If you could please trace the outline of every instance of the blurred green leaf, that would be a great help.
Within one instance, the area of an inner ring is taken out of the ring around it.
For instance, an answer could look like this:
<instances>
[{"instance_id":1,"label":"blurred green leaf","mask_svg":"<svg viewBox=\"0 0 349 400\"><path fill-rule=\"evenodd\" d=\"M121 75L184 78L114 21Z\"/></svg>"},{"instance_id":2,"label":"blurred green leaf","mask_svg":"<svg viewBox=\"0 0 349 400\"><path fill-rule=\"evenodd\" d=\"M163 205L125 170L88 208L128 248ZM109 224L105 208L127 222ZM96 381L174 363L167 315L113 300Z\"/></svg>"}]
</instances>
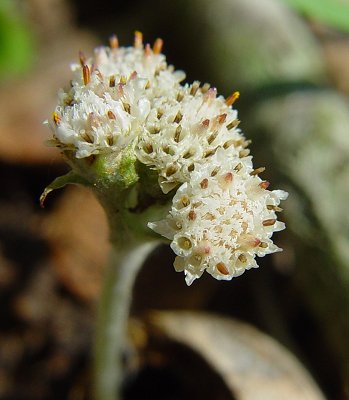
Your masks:
<instances>
[{"instance_id":1,"label":"blurred green leaf","mask_svg":"<svg viewBox=\"0 0 349 400\"><path fill-rule=\"evenodd\" d=\"M13 3L5 0L0 0L0 67L1 81L11 76L25 72L32 64L34 53L34 42L33 37L24 20Z\"/></svg>"},{"instance_id":2,"label":"blurred green leaf","mask_svg":"<svg viewBox=\"0 0 349 400\"><path fill-rule=\"evenodd\" d=\"M299 12L307 16L308 17L316 19L334 28L348 32L349 32L349 2L344 0L285 0L288 4L294 8Z\"/></svg>"}]
</instances>

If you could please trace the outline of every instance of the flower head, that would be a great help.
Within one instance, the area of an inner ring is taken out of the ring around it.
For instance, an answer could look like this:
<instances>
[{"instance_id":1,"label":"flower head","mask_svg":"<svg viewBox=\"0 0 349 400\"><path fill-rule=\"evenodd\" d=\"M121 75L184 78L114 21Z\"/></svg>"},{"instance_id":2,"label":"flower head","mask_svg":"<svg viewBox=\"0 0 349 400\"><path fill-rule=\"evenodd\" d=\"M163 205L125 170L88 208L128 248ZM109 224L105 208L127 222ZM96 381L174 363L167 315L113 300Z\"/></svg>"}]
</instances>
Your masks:
<instances>
[{"instance_id":1,"label":"flower head","mask_svg":"<svg viewBox=\"0 0 349 400\"><path fill-rule=\"evenodd\" d=\"M79 63L72 66L73 78L70 89L59 93L59 102L50 124L53 131L53 142L65 152L78 159L107 154L116 159L127 149L132 149L136 162L144 165L157 174L159 185L163 193L174 192L168 215L162 220L148 223L149 228L170 240L172 248L177 255L175 263L176 270L185 272L188 285L206 270L217 279L230 279L257 265L254 256L260 256L280 250L271 240L273 232L284 229L284 224L276 220L280 201L288 196L284 191L268 191L268 183L257 176L263 169L253 169L252 159L247 148L248 144L238 127L237 111L231 107L239 95L237 91L226 99L216 94L216 89L198 82L182 85L185 75L167 64L161 52L162 41L158 39L152 47L143 45L141 33L136 32L134 47L119 48L116 37L111 38L110 47L97 47L93 58L87 59L81 54Z\"/></svg>"}]
</instances>

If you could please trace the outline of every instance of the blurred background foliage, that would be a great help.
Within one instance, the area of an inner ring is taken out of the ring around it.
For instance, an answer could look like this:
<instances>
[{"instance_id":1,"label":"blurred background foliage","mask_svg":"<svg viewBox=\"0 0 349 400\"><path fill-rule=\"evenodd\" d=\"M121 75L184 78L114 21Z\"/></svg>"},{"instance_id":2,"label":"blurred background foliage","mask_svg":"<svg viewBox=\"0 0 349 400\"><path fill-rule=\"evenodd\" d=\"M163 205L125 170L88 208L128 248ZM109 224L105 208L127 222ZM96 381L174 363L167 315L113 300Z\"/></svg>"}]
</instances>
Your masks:
<instances>
[{"instance_id":1,"label":"blurred background foliage","mask_svg":"<svg viewBox=\"0 0 349 400\"><path fill-rule=\"evenodd\" d=\"M0 399L89 399L89 354L93 333L93 315L108 248L108 233L103 213L90 193L75 187L56 193L48 202L44 212L38 208L38 199L43 188L66 168L57 151L42 145L49 133L42 123L53 110L57 89L70 81L68 64L83 50L88 55L97 44L106 43L111 33L116 33L122 45L131 45L136 28L144 33L145 41L152 43L158 35L166 41L164 51L170 63L187 72L187 81L211 82L225 97L237 89L242 93L237 105L242 130L252 142L251 149L255 165L268 167L262 177L271 181L271 188L281 188L291 192L280 218L286 220L287 230L274 236L284 252L259 260L261 267L227 283L214 281L206 276L187 289L182 275L173 272L173 253L165 246L148 258L135 287L134 318L130 327L130 344L127 355L128 378L125 388L126 400L135 398L164 399L180 398L253 399L246 389L248 382L256 382L255 399L262 390L262 385L252 378L254 364L262 365L269 371L271 359L279 378L263 387L277 390L264 398L321 399L318 386L327 398L337 400L349 399L349 105L349 2L344 0L202 0L162 2L158 0L111 1L73 0L1 0L0 5L0 155L2 190L0 197ZM239 367L226 370L226 360L220 352L220 345L226 342L227 360L236 358L228 349L241 347L245 329L236 322L228 326L214 317L208 322L196 312L204 310L250 323L281 343L300 359L316 382L295 363L287 383L281 371L288 371L289 354L262 359L256 344L266 341L257 331L248 331L246 351L256 362L249 361L245 379L238 379ZM145 317L149 310L191 310L193 314L158 314L149 320ZM196 385L204 375L216 390ZM296 384L309 389L300 394L295 389ZM212 339L222 334L222 341Z\"/></svg>"}]
</instances>

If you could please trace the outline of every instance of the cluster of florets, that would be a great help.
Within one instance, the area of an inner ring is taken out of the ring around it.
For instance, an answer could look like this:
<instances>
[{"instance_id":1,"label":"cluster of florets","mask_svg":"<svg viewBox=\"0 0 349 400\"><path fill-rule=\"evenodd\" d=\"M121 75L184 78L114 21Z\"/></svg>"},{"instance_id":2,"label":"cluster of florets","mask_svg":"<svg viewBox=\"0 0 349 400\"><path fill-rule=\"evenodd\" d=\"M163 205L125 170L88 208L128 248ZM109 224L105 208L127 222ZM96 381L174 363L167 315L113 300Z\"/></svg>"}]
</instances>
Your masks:
<instances>
[{"instance_id":1,"label":"cluster of florets","mask_svg":"<svg viewBox=\"0 0 349 400\"><path fill-rule=\"evenodd\" d=\"M249 155L248 144L238 127L237 112L231 107L239 95L237 91L226 99L216 94L216 89L198 82L180 85L186 74L167 65L165 58L161 53L162 41L158 38L152 47L143 45L141 34L137 31L133 48L119 48L116 37L111 37L110 46L96 48L94 57L88 60L81 54L79 63L72 66L74 76L69 91L59 93L59 102L50 124L53 130L53 142L65 151L71 151L77 159L94 155L110 153L117 155L131 146L138 160L158 173L160 187L165 194L173 190L174 196L169 214L164 220L149 223L149 227L170 240L172 248L176 254L175 269L185 272L188 285L202 274L205 270L218 279L228 280L250 268L257 267L255 256L260 256L280 250L271 240L273 232L284 229L284 224L276 219L280 201L288 196L281 190L268 191L269 183L258 176L264 168L254 169Z\"/></svg>"}]
</instances>

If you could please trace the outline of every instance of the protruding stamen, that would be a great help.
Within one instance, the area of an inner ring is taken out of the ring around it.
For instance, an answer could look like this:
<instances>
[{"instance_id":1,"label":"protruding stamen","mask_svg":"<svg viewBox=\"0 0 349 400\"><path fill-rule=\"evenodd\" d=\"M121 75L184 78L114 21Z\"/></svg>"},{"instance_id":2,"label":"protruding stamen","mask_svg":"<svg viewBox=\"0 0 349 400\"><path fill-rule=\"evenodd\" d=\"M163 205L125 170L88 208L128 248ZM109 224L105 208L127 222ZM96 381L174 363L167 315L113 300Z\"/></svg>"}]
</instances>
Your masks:
<instances>
[{"instance_id":1,"label":"protruding stamen","mask_svg":"<svg viewBox=\"0 0 349 400\"><path fill-rule=\"evenodd\" d=\"M59 125L61 121L61 117L60 116L57 112L53 112L52 117L53 120L56 125Z\"/></svg>"},{"instance_id":2,"label":"protruding stamen","mask_svg":"<svg viewBox=\"0 0 349 400\"><path fill-rule=\"evenodd\" d=\"M275 224L276 223L276 219L267 219L262 222L263 226L271 226Z\"/></svg>"},{"instance_id":3,"label":"protruding stamen","mask_svg":"<svg viewBox=\"0 0 349 400\"><path fill-rule=\"evenodd\" d=\"M216 98L217 93L217 89L215 88L210 88L204 95L204 102L210 101Z\"/></svg>"},{"instance_id":4,"label":"protruding stamen","mask_svg":"<svg viewBox=\"0 0 349 400\"><path fill-rule=\"evenodd\" d=\"M227 106L231 106L240 96L240 93L237 91L236 91L230 95L225 101L225 102Z\"/></svg>"},{"instance_id":5,"label":"protruding stamen","mask_svg":"<svg viewBox=\"0 0 349 400\"><path fill-rule=\"evenodd\" d=\"M157 38L154 43L153 48L154 55L155 54L160 54L162 50L163 44L163 40L161 38Z\"/></svg>"},{"instance_id":6,"label":"protruding stamen","mask_svg":"<svg viewBox=\"0 0 349 400\"><path fill-rule=\"evenodd\" d=\"M200 182L200 186L202 189L206 189L208 186L208 180L209 179L205 178Z\"/></svg>"},{"instance_id":7,"label":"protruding stamen","mask_svg":"<svg viewBox=\"0 0 349 400\"><path fill-rule=\"evenodd\" d=\"M90 71L89 67L85 64L84 66L83 64L83 80L85 85L87 85L90 81Z\"/></svg>"},{"instance_id":8,"label":"protruding stamen","mask_svg":"<svg viewBox=\"0 0 349 400\"><path fill-rule=\"evenodd\" d=\"M266 190L270 185L270 182L266 181L262 181L259 185L259 187Z\"/></svg>"},{"instance_id":9,"label":"protruding stamen","mask_svg":"<svg viewBox=\"0 0 349 400\"><path fill-rule=\"evenodd\" d=\"M177 144L180 140L180 135L182 131L182 127L180 124L176 129L174 137L174 140Z\"/></svg>"},{"instance_id":10,"label":"protruding stamen","mask_svg":"<svg viewBox=\"0 0 349 400\"><path fill-rule=\"evenodd\" d=\"M239 261L243 263L246 263L247 262L247 258L245 254L240 254L238 257Z\"/></svg>"},{"instance_id":11,"label":"protruding stamen","mask_svg":"<svg viewBox=\"0 0 349 400\"><path fill-rule=\"evenodd\" d=\"M187 207L190 203L190 201L188 197L187 196L183 196L181 200L182 205L185 207Z\"/></svg>"},{"instance_id":12,"label":"protruding stamen","mask_svg":"<svg viewBox=\"0 0 349 400\"><path fill-rule=\"evenodd\" d=\"M275 205L267 205L267 209L270 210L272 210L276 212L281 212L284 210L280 207Z\"/></svg>"},{"instance_id":13,"label":"protruding stamen","mask_svg":"<svg viewBox=\"0 0 349 400\"><path fill-rule=\"evenodd\" d=\"M110 76L109 79L109 87L115 87L116 79L115 81L115 76L113 75L114 76Z\"/></svg>"},{"instance_id":14,"label":"protruding stamen","mask_svg":"<svg viewBox=\"0 0 349 400\"><path fill-rule=\"evenodd\" d=\"M224 275L229 275L229 271L226 266L223 262L220 262L216 264L216 267L219 272Z\"/></svg>"},{"instance_id":15,"label":"protruding stamen","mask_svg":"<svg viewBox=\"0 0 349 400\"><path fill-rule=\"evenodd\" d=\"M174 166L173 165L169 166L166 170L166 175L167 177L171 176L177 172L177 168Z\"/></svg>"},{"instance_id":16,"label":"protruding stamen","mask_svg":"<svg viewBox=\"0 0 349 400\"><path fill-rule=\"evenodd\" d=\"M218 134L218 131L216 131L212 133L207 140L208 144L211 144L216 138Z\"/></svg>"},{"instance_id":17,"label":"protruding stamen","mask_svg":"<svg viewBox=\"0 0 349 400\"><path fill-rule=\"evenodd\" d=\"M127 82L127 77L125 75L121 75L119 82L121 85L125 85Z\"/></svg>"},{"instance_id":18,"label":"protruding stamen","mask_svg":"<svg viewBox=\"0 0 349 400\"><path fill-rule=\"evenodd\" d=\"M192 221L196 219L197 215L195 211L193 210L191 210L188 214L188 219Z\"/></svg>"},{"instance_id":19,"label":"protruding stamen","mask_svg":"<svg viewBox=\"0 0 349 400\"><path fill-rule=\"evenodd\" d=\"M119 42L117 37L114 33L109 39L110 47L112 49L117 49L119 46Z\"/></svg>"},{"instance_id":20,"label":"protruding stamen","mask_svg":"<svg viewBox=\"0 0 349 400\"><path fill-rule=\"evenodd\" d=\"M79 51L79 60L82 68L86 63L86 58L83 52L81 51Z\"/></svg>"},{"instance_id":21,"label":"protruding stamen","mask_svg":"<svg viewBox=\"0 0 349 400\"><path fill-rule=\"evenodd\" d=\"M210 120L208 119L206 119L202 121L202 125L206 128L209 126Z\"/></svg>"},{"instance_id":22,"label":"protruding stamen","mask_svg":"<svg viewBox=\"0 0 349 400\"><path fill-rule=\"evenodd\" d=\"M240 122L240 120L236 119L232 121L228 124L226 126L227 129L230 130L238 126Z\"/></svg>"},{"instance_id":23,"label":"protruding stamen","mask_svg":"<svg viewBox=\"0 0 349 400\"><path fill-rule=\"evenodd\" d=\"M125 102L123 102L123 106L125 111L129 114L131 113L131 107L129 103Z\"/></svg>"},{"instance_id":24,"label":"protruding stamen","mask_svg":"<svg viewBox=\"0 0 349 400\"><path fill-rule=\"evenodd\" d=\"M242 163L238 163L234 168L234 171L235 169L238 173L242 168L243 167Z\"/></svg>"},{"instance_id":25,"label":"protruding stamen","mask_svg":"<svg viewBox=\"0 0 349 400\"><path fill-rule=\"evenodd\" d=\"M218 166L216 167L215 167L213 171L211 173L211 177L212 177L216 176L220 169L220 167Z\"/></svg>"},{"instance_id":26,"label":"protruding stamen","mask_svg":"<svg viewBox=\"0 0 349 400\"><path fill-rule=\"evenodd\" d=\"M224 113L220 115L219 115L217 119L219 124L223 124L225 122L227 115L228 114Z\"/></svg>"},{"instance_id":27,"label":"protruding stamen","mask_svg":"<svg viewBox=\"0 0 349 400\"><path fill-rule=\"evenodd\" d=\"M201 91L204 95L210 88L210 84L206 83L201 87Z\"/></svg>"},{"instance_id":28,"label":"protruding stamen","mask_svg":"<svg viewBox=\"0 0 349 400\"><path fill-rule=\"evenodd\" d=\"M181 102L184 97L184 95L183 91L178 91L176 99L178 102Z\"/></svg>"},{"instance_id":29,"label":"protruding stamen","mask_svg":"<svg viewBox=\"0 0 349 400\"><path fill-rule=\"evenodd\" d=\"M265 242L261 242L259 245L259 247L263 248L267 248L268 246L269 245Z\"/></svg>"},{"instance_id":30,"label":"protruding stamen","mask_svg":"<svg viewBox=\"0 0 349 400\"><path fill-rule=\"evenodd\" d=\"M248 149L244 149L239 152L239 157L242 158L246 157L250 154L250 150Z\"/></svg>"},{"instance_id":31,"label":"protruding stamen","mask_svg":"<svg viewBox=\"0 0 349 400\"><path fill-rule=\"evenodd\" d=\"M116 117L114 113L113 113L110 109L107 113L108 118L112 120L116 120Z\"/></svg>"},{"instance_id":32,"label":"protruding stamen","mask_svg":"<svg viewBox=\"0 0 349 400\"><path fill-rule=\"evenodd\" d=\"M146 143L143 147L144 150L147 154L151 154L153 151L153 147L151 143Z\"/></svg>"},{"instance_id":33,"label":"protruding stamen","mask_svg":"<svg viewBox=\"0 0 349 400\"><path fill-rule=\"evenodd\" d=\"M193 96L195 96L196 93L200 86L200 82L198 81L194 81L192 85L190 90L190 94Z\"/></svg>"},{"instance_id":34,"label":"protruding stamen","mask_svg":"<svg viewBox=\"0 0 349 400\"><path fill-rule=\"evenodd\" d=\"M135 31L134 43L134 47L137 48L142 48L143 46L143 36L142 32L138 31Z\"/></svg>"},{"instance_id":35,"label":"protruding stamen","mask_svg":"<svg viewBox=\"0 0 349 400\"><path fill-rule=\"evenodd\" d=\"M265 171L265 167L260 167L256 169L255 169L251 172L250 173L251 176L255 176L260 174L261 173Z\"/></svg>"},{"instance_id":36,"label":"protruding stamen","mask_svg":"<svg viewBox=\"0 0 349 400\"><path fill-rule=\"evenodd\" d=\"M183 116L184 115L180 112L182 111L178 111L174 119L175 124L176 123L178 123L182 120Z\"/></svg>"}]
</instances>

